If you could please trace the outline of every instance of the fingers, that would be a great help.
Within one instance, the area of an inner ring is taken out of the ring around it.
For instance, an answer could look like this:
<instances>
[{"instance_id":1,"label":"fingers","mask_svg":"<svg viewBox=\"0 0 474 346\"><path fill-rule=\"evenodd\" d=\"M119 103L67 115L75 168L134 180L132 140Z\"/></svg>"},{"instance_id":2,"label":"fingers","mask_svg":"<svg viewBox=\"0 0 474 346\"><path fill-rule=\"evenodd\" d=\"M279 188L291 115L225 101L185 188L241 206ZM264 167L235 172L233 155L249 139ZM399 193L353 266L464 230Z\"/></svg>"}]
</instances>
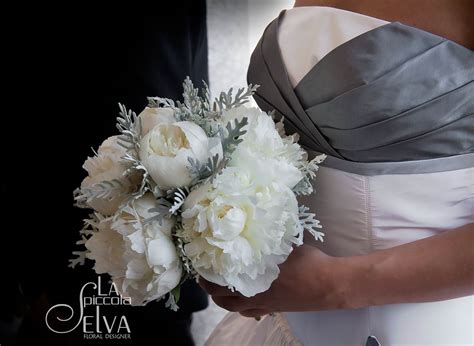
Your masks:
<instances>
[{"instance_id":1,"label":"fingers","mask_svg":"<svg viewBox=\"0 0 474 346\"><path fill-rule=\"evenodd\" d=\"M213 301L219 306L229 311L236 312L240 312L248 310L255 310L253 309L265 310L260 299L253 297L250 298L238 296L212 296Z\"/></svg>"},{"instance_id":2,"label":"fingers","mask_svg":"<svg viewBox=\"0 0 474 346\"><path fill-rule=\"evenodd\" d=\"M227 288L208 281L200 277L199 280L199 285L212 296L213 301L219 306L229 311L236 312L240 312L249 311L254 318L254 312L258 316L268 313L266 309L263 306L265 296L260 294L249 298L244 296L238 292L233 292Z\"/></svg>"},{"instance_id":3,"label":"fingers","mask_svg":"<svg viewBox=\"0 0 474 346\"><path fill-rule=\"evenodd\" d=\"M200 277L199 280L199 285L209 294L213 296L242 296L241 294L237 292L233 292L229 289L226 287L224 287L208 281Z\"/></svg>"},{"instance_id":4,"label":"fingers","mask_svg":"<svg viewBox=\"0 0 474 346\"><path fill-rule=\"evenodd\" d=\"M262 317L265 315L270 314L270 311L263 309L249 309L251 310L246 310L239 312L241 316L254 318L257 317Z\"/></svg>"}]
</instances>

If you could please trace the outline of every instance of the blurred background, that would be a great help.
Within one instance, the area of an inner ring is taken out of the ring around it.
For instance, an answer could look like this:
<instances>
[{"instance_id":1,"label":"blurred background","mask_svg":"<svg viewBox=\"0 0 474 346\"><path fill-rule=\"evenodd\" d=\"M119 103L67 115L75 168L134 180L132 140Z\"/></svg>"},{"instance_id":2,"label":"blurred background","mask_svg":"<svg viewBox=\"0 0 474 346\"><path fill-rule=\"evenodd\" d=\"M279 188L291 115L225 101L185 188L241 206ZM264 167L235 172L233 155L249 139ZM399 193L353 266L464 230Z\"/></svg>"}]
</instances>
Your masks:
<instances>
[{"instance_id":1,"label":"blurred background","mask_svg":"<svg viewBox=\"0 0 474 346\"><path fill-rule=\"evenodd\" d=\"M231 87L236 87L246 85L247 69L251 54L267 25L284 9L293 8L294 0L207 0L208 51L209 55L209 75L211 91L215 92L225 90Z\"/></svg>"}]
</instances>

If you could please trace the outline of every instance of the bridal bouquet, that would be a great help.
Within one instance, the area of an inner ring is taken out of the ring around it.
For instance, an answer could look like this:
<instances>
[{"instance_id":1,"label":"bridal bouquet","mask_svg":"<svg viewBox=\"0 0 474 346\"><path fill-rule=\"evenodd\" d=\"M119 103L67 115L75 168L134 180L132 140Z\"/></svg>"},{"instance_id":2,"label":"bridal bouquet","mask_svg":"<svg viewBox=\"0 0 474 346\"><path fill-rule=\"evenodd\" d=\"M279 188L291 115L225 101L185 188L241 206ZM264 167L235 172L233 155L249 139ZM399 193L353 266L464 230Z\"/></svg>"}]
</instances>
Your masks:
<instances>
[{"instance_id":1,"label":"bridal bouquet","mask_svg":"<svg viewBox=\"0 0 474 346\"><path fill-rule=\"evenodd\" d=\"M132 305L142 305L168 296L167 306L176 310L180 285L187 279L201 277L249 297L268 289L279 273L278 265L284 262L292 251L294 245L302 245L304 230L309 231L316 239L323 240L319 223L305 206L298 206L297 195L313 193L311 181L325 156L321 155L308 162L307 154L297 143L297 135L285 135L282 121L275 123L272 116L257 109L244 106L258 86L239 89L235 96L231 90L211 102L208 88L199 91L188 78L184 82L183 103L157 97L148 98L149 104L138 116L121 105L117 126L120 133L105 140L93 157L88 158L83 165L88 174L74 194L77 206L94 209L81 232L81 239L76 243L85 246L84 251L75 251L70 267L81 264L88 258L95 261L94 269L99 274L108 273L122 295L129 298Z\"/></svg>"}]
</instances>

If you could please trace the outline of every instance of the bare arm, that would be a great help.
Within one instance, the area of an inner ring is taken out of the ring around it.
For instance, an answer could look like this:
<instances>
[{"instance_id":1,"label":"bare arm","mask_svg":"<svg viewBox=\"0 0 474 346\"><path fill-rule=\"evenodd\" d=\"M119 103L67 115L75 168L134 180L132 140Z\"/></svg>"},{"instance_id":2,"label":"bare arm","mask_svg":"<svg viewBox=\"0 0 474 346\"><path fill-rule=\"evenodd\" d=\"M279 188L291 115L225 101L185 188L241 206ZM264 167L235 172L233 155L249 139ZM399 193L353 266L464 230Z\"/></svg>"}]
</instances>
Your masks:
<instances>
[{"instance_id":1,"label":"bare arm","mask_svg":"<svg viewBox=\"0 0 474 346\"><path fill-rule=\"evenodd\" d=\"M280 266L281 272L268 291L262 293L250 298L246 298L223 287L201 280L200 284L210 293L217 304L230 311L239 311L243 316L253 317L276 311L310 311L357 308L373 305L433 301L449 299L474 294L474 223L454 230L448 230L442 234L403 245L362 256L336 257L328 256L316 248L304 245L295 249L286 262Z\"/></svg>"},{"instance_id":2,"label":"bare arm","mask_svg":"<svg viewBox=\"0 0 474 346\"><path fill-rule=\"evenodd\" d=\"M442 234L385 250L377 251L365 256L341 258L342 264L348 268L349 280L344 280L346 284L346 305L354 307L398 303L422 302L442 300L474 294L474 223L455 230L446 231Z\"/></svg>"}]
</instances>

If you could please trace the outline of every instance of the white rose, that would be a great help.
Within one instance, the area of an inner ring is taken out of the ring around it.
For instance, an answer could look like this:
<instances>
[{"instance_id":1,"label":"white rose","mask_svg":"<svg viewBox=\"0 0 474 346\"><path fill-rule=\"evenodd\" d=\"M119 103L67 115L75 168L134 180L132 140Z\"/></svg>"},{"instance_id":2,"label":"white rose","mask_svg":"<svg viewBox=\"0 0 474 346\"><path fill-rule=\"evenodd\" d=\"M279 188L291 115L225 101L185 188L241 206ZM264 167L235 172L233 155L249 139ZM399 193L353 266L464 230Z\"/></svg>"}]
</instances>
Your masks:
<instances>
[{"instance_id":1,"label":"white rose","mask_svg":"<svg viewBox=\"0 0 474 346\"><path fill-rule=\"evenodd\" d=\"M186 121L171 124L167 123L162 123L157 125L146 135L142 139L140 143L140 159L143 164L148 170L150 175L154 181L161 189L166 190L171 188L187 186L191 183L192 179L188 169L189 163L188 158L205 162L209 156L209 140L203 129L194 123Z\"/></svg>"},{"instance_id":2,"label":"white rose","mask_svg":"<svg viewBox=\"0 0 474 346\"><path fill-rule=\"evenodd\" d=\"M205 185L191 192L184 204L182 213L183 237L186 243L184 248L196 271L207 280L223 286L234 288L245 296L249 297L267 290L279 274L278 264L284 262L292 250L292 245L301 243L301 230L298 225L298 207L296 197L288 187L282 184L271 183L267 185L261 185L247 172L229 166L214 181L213 185Z\"/></svg>"},{"instance_id":3,"label":"white rose","mask_svg":"<svg viewBox=\"0 0 474 346\"><path fill-rule=\"evenodd\" d=\"M86 242L86 246L90 251L88 257L96 261L94 269L99 273L109 273L116 284L118 289L123 296L130 297L132 305L142 305L159 298L169 292L179 284L182 274L182 267L171 236L171 232L174 225L174 219L164 218L161 223L155 222L147 224L143 222L152 216L148 210L156 206L156 202L152 194L148 193L125 208L115 216L112 223L109 218L104 221L104 226Z\"/></svg>"},{"instance_id":4,"label":"white rose","mask_svg":"<svg viewBox=\"0 0 474 346\"><path fill-rule=\"evenodd\" d=\"M113 195L108 198L97 198L91 199L86 202L89 206L101 214L108 216L114 214L125 199L131 185L132 181L123 175L126 169L122 162L121 158L125 155L126 151L123 147L118 144L118 136L112 136L105 140L98 149L97 156L89 157L84 163L83 168L88 172L88 176L81 182L81 189L88 188L92 188L96 184L106 181L119 180L123 187Z\"/></svg>"},{"instance_id":5,"label":"white rose","mask_svg":"<svg viewBox=\"0 0 474 346\"><path fill-rule=\"evenodd\" d=\"M170 108L154 108L146 107L138 116L140 120L141 128L141 136L144 136L152 129L157 125L161 123L172 123L176 122L174 115L174 111Z\"/></svg>"}]
</instances>

